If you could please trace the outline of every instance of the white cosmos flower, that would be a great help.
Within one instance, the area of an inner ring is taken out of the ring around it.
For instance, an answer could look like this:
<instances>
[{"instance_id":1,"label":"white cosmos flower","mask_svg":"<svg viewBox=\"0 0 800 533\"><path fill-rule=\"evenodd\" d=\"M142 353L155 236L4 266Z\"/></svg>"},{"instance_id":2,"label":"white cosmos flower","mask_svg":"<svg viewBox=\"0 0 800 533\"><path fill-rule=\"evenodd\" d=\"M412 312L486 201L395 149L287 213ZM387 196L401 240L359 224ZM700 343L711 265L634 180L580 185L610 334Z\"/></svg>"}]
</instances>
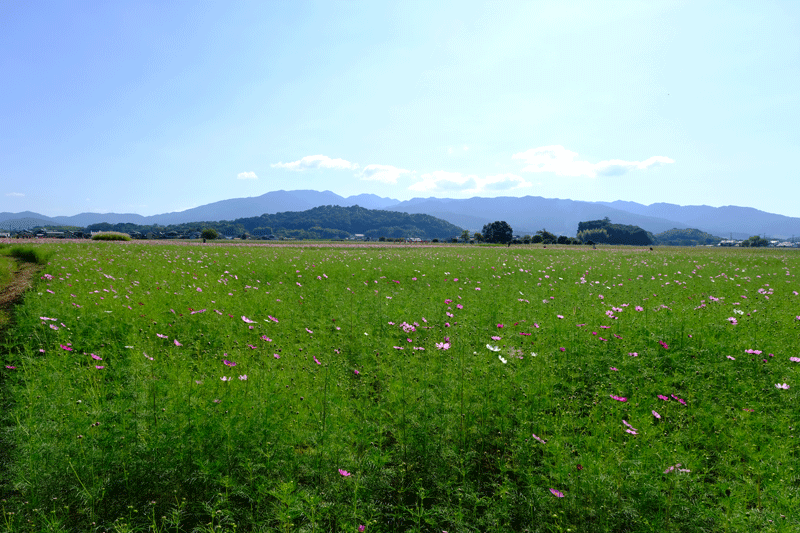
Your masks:
<instances>
[{"instance_id":1,"label":"white cosmos flower","mask_svg":"<svg viewBox=\"0 0 800 533\"><path fill-rule=\"evenodd\" d=\"M534 352L531 352L531 354L534 358L535 357L538 355Z\"/></svg>"},{"instance_id":2,"label":"white cosmos flower","mask_svg":"<svg viewBox=\"0 0 800 533\"><path fill-rule=\"evenodd\" d=\"M490 350L496 352L500 351L500 347L498 346L493 346L489 344L487 344L486 347Z\"/></svg>"},{"instance_id":3,"label":"white cosmos flower","mask_svg":"<svg viewBox=\"0 0 800 533\"><path fill-rule=\"evenodd\" d=\"M505 360L501 355L498 355L499 360L504 364L508 363L507 362L506 358Z\"/></svg>"}]
</instances>

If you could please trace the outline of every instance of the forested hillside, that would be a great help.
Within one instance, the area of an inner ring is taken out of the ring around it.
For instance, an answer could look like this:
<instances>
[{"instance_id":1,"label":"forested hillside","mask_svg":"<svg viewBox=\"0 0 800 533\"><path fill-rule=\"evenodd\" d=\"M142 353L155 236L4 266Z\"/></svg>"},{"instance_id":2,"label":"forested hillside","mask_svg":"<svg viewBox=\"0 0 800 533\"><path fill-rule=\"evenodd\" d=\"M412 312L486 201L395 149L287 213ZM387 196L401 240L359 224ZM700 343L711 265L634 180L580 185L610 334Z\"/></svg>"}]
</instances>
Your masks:
<instances>
[{"instance_id":1,"label":"forested hillside","mask_svg":"<svg viewBox=\"0 0 800 533\"><path fill-rule=\"evenodd\" d=\"M367 209L357 206L344 207L328 205L300 212L285 212L238 219L231 221L219 221L197 222L164 226L142 226L134 224L110 224L104 223L91 225L86 229L97 231L119 231L131 234L170 233L185 235L207 228L213 228L223 235L234 236L248 235L257 237L270 236L303 239L344 239L356 234L363 234L366 238L377 239L381 237L394 238L448 239L461 234L462 229L445 221L429 215Z\"/></svg>"}]
</instances>

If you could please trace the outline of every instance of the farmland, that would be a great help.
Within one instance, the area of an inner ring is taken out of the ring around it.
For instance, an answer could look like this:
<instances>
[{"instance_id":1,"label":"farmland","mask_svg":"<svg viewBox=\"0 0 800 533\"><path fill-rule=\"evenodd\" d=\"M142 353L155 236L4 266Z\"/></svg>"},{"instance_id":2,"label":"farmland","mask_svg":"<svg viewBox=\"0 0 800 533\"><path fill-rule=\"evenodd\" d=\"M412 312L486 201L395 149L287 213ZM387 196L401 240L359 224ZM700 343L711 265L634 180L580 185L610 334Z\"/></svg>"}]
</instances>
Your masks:
<instances>
[{"instance_id":1,"label":"farmland","mask_svg":"<svg viewBox=\"0 0 800 533\"><path fill-rule=\"evenodd\" d=\"M797 531L800 527L800 447L798 443L800 352L800 255L791 250L757 250L453 246L236 246L93 242L36 244L51 255L3 336L3 531L232 531Z\"/></svg>"}]
</instances>

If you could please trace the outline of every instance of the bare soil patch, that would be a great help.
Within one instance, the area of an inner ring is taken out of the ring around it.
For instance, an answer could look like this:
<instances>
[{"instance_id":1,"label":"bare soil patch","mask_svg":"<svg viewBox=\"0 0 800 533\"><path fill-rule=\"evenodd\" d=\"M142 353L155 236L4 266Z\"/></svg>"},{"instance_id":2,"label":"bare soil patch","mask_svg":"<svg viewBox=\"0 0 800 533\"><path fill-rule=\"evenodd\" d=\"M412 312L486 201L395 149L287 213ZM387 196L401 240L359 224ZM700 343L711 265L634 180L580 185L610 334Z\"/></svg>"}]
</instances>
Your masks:
<instances>
[{"instance_id":1,"label":"bare soil patch","mask_svg":"<svg viewBox=\"0 0 800 533\"><path fill-rule=\"evenodd\" d=\"M14 267L11 281L7 284L0 287L0 329L6 327L10 321L11 311L14 305L20 301L24 293L32 287L35 275L42 270L43 266L32 263L21 261L13 261Z\"/></svg>"}]
</instances>

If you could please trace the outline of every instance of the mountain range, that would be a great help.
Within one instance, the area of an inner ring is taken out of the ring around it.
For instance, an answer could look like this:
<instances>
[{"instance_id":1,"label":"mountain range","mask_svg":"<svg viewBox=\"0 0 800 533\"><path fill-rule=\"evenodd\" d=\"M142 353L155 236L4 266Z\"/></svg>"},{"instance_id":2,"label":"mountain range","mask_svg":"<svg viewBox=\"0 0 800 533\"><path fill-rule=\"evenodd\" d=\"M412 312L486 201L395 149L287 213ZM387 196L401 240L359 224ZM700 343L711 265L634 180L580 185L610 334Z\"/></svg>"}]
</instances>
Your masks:
<instances>
[{"instance_id":1,"label":"mountain range","mask_svg":"<svg viewBox=\"0 0 800 533\"><path fill-rule=\"evenodd\" d=\"M499 220L507 221L517 235L532 234L541 229L559 235L576 236L578 222L607 217L614 223L638 226L654 234L673 229L695 228L716 235L741 239L754 235L783 239L800 235L800 219L739 206L683 206L665 203L646 205L628 201L591 202L530 196L489 198L475 197L467 199L419 198L402 201L370 194L343 197L330 191L301 190L287 191L279 190L254 197L227 199L183 211L155 215L82 213L77 215L49 217L34 212L0 213L0 229L22 229L45 225L85 227L100 222L168 225L195 222L229 220L292 211L302 211L325 205L353 206L358 205L365 208L431 215L471 231L480 231L484 224Z\"/></svg>"}]
</instances>

